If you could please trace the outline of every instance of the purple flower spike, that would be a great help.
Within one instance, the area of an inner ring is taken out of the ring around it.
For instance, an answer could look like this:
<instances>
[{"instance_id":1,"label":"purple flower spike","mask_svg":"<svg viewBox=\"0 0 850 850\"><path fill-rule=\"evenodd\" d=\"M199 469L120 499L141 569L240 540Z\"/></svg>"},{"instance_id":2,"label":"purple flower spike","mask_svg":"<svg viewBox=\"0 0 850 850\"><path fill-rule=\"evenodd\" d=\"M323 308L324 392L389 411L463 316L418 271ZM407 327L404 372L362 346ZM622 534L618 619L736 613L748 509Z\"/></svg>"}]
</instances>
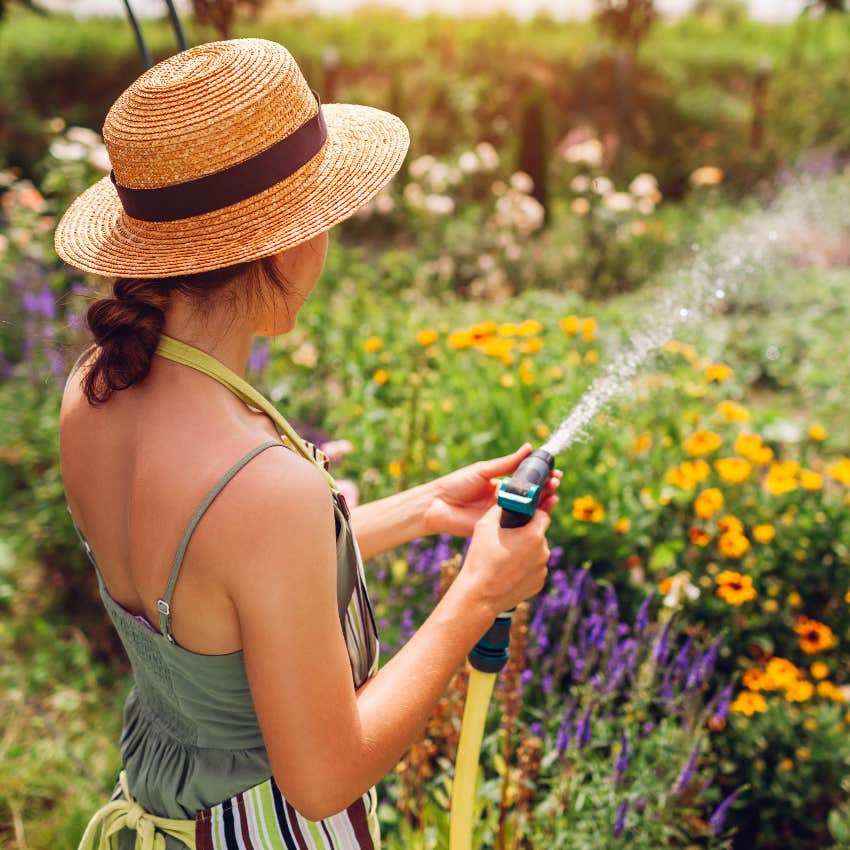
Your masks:
<instances>
[{"instance_id":1,"label":"purple flower spike","mask_svg":"<svg viewBox=\"0 0 850 850\"><path fill-rule=\"evenodd\" d=\"M563 755L569 747L571 739L571 728L572 714L575 704L575 699L564 712L556 737L556 748L559 756Z\"/></svg>"},{"instance_id":2,"label":"purple flower spike","mask_svg":"<svg viewBox=\"0 0 850 850\"><path fill-rule=\"evenodd\" d=\"M669 651L669 634L672 620L668 620L664 625L656 641L653 652L653 660L656 666L661 666L666 662Z\"/></svg>"},{"instance_id":3,"label":"purple flower spike","mask_svg":"<svg viewBox=\"0 0 850 850\"><path fill-rule=\"evenodd\" d=\"M717 724L725 720L730 706L733 688L731 681L722 691L718 700L717 706L713 714L711 719L713 723Z\"/></svg>"},{"instance_id":4,"label":"purple flower spike","mask_svg":"<svg viewBox=\"0 0 850 850\"><path fill-rule=\"evenodd\" d=\"M580 749L589 744L592 736L592 731L590 722L592 710L592 703L588 707L576 727L576 734L577 744Z\"/></svg>"},{"instance_id":5,"label":"purple flower spike","mask_svg":"<svg viewBox=\"0 0 850 850\"><path fill-rule=\"evenodd\" d=\"M682 770L676 780L671 791L675 795L681 793L688 787L692 779L699 753L700 743L700 739L698 738Z\"/></svg>"},{"instance_id":6,"label":"purple flower spike","mask_svg":"<svg viewBox=\"0 0 850 850\"><path fill-rule=\"evenodd\" d=\"M654 597L654 590L643 600L637 614L635 624L635 634L638 639L642 639L645 635L649 624L649 611L651 603Z\"/></svg>"},{"instance_id":7,"label":"purple flower spike","mask_svg":"<svg viewBox=\"0 0 850 850\"><path fill-rule=\"evenodd\" d=\"M689 636L677 654L673 664L673 675L677 677L684 676L687 671L690 664L690 653L693 639Z\"/></svg>"},{"instance_id":8,"label":"purple flower spike","mask_svg":"<svg viewBox=\"0 0 850 850\"><path fill-rule=\"evenodd\" d=\"M548 567L552 568L558 565L560 562L564 552L563 547L556 546L551 549L550 556L548 563Z\"/></svg>"},{"instance_id":9,"label":"purple flower spike","mask_svg":"<svg viewBox=\"0 0 850 850\"><path fill-rule=\"evenodd\" d=\"M624 730L621 734L620 749L615 761L614 767L616 779L620 779L627 769L629 764L629 739L627 731Z\"/></svg>"},{"instance_id":10,"label":"purple flower spike","mask_svg":"<svg viewBox=\"0 0 850 850\"><path fill-rule=\"evenodd\" d=\"M742 789L738 789L721 802L709 820L709 827L713 835L717 836L722 832L729 807L733 801L740 793Z\"/></svg>"},{"instance_id":11,"label":"purple flower spike","mask_svg":"<svg viewBox=\"0 0 850 850\"><path fill-rule=\"evenodd\" d=\"M270 352L267 343L260 341L255 341L249 353L248 367L252 372L262 375L270 361Z\"/></svg>"},{"instance_id":12,"label":"purple flower spike","mask_svg":"<svg viewBox=\"0 0 850 850\"><path fill-rule=\"evenodd\" d=\"M623 833L628 805L628 800L623 800L619 805L616 812L613 828L613 833L614 837L618 837Z\"/></svg>"}]
</instances>

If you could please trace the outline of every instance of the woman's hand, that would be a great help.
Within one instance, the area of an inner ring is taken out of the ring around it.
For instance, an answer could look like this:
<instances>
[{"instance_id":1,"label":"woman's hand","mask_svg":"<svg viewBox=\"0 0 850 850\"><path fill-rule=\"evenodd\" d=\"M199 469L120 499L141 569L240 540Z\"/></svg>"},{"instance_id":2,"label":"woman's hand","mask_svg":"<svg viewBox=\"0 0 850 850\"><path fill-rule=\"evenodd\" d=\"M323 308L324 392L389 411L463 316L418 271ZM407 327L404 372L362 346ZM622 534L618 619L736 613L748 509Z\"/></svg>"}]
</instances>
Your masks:
<instances>
[{"instance_id":1,"label":"woman's hand","mask_svg":"<svg viewBox=\"0 0 850 850\"><path fill-rule=\"evenodd\" d=\"M445 533L461 537L471 536L475 524L496 501L499 483L493 479L510 475L515 471L523 459L531 453L532 447L529 442L510 455L470 464L431 482L434 496L424 515L425 534ZM556 468L543 490L539 502L541 509L550 511L554 504L549 499L556 491L564 472Z\"/></svg>"}]
</instances>

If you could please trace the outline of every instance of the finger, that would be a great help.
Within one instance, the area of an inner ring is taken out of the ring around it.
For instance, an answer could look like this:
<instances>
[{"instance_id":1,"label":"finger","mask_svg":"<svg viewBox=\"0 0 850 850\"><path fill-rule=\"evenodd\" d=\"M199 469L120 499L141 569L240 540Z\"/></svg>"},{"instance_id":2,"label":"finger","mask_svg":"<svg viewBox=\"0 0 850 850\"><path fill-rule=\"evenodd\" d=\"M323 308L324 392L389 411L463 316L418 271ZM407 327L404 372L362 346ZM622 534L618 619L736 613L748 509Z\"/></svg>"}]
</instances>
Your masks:
<instances>
[{"instance_id":1,"label":"finger","mask_svg":"<svg viewBox=\"0 0 850 850\"><path fill-rule=\"evenodd\" d=\"M532 443L526 442L521 447L511 454L496 458L479 462L479 472L486 477L491 478L507 475L516 470L522 460L532 452Z\"/></svg>"},{"instance_id":2,"label":"finger","mask_svg":"<svg viewBox=\"0 0 850 850\"><path fill-rule=\"evenodd\" d=\"M543 499L539 505L538 510L542 511L548 514L551 514L552 509L559 503L560 499L557 495L552 495Z\"/></svg>"}]
</instances>

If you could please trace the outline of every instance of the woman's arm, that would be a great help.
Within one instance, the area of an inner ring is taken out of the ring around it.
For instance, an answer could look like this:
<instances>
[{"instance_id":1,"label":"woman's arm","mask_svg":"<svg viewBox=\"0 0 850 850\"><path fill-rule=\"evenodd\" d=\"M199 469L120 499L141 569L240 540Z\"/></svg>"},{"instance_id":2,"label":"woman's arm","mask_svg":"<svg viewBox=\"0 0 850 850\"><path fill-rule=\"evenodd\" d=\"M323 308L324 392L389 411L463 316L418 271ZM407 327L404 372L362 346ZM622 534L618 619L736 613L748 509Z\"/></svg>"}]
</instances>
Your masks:
<instances>
[{"instance_id":1,"label":"woman's arm","mask_svg":"<svg viewBox=\"0 0 850 850\"><path fill-rule=\"evenodd\" d=\"M336 593L337 569L333 513L328 488L319 471L294 455L266 453L258 456L222 494L226 501L218 506L222 532L215 577L222 582L238 616L249 683L275 778L282 792L305 817L318 820L342 810L386 774L419 735L432 708L468 652L490 625L496 613L541 590L549 554L544 537L554 496L523 529L499 529L499 509L492 509L478 524L462 572L411 641L357 693L338 616Z\"/></svg>"},{"instance_id":2,"label":"woman's arm","mask_svg":"<svg viewBox=\"0 0 850 850\"><path fill-rule=\"evenodd\" d=\"M367 560L382 552L420 537L433 533L427 529L425 521L426 514L438 493L438 479L369 503L361 504L351 510L351 522L363 560Z\"/></svg>"}]
</instances>

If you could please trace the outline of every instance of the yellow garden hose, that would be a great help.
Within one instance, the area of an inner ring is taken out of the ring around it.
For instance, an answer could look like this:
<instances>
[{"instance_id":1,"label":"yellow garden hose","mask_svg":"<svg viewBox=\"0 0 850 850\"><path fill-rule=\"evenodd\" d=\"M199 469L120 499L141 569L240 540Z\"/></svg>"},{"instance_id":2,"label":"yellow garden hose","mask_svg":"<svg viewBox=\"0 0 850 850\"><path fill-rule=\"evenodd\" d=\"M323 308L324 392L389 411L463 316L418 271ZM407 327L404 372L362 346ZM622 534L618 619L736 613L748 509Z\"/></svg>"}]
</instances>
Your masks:
<instances>
[{"instance_id":1,"label":"yellow garden hose","mask_svg":"<svg viewBox=\"0 0 850 850\"><path fill-rule=\"evenodd\" d=\"M472 850L473 818L477 773L487 714L497 675L508 659L508 650L513 610L498 615L494 623L469 654L471 668L461 728L452 790L449 844L450 850ZM517 528L528 523L537 508L542 489L552 472L554 465L554 455L540 448L527 456L510 479L501 482L497 502L503 509L500 523L503 528Z\"/></svg>"},{"instance_id":2,"label":"yellow garden hose","mask_svg":"<svg viewBox=\"0 0 850 850\"><path fill-rule=\"evenodd\" d=\"M470 673L455 767L455 772L452 789L449 850L472 850L473 816L476 783L482 742L488 709L497 676L497 673L485 673L473 668Z\"/></svg>"}]
</instances>

